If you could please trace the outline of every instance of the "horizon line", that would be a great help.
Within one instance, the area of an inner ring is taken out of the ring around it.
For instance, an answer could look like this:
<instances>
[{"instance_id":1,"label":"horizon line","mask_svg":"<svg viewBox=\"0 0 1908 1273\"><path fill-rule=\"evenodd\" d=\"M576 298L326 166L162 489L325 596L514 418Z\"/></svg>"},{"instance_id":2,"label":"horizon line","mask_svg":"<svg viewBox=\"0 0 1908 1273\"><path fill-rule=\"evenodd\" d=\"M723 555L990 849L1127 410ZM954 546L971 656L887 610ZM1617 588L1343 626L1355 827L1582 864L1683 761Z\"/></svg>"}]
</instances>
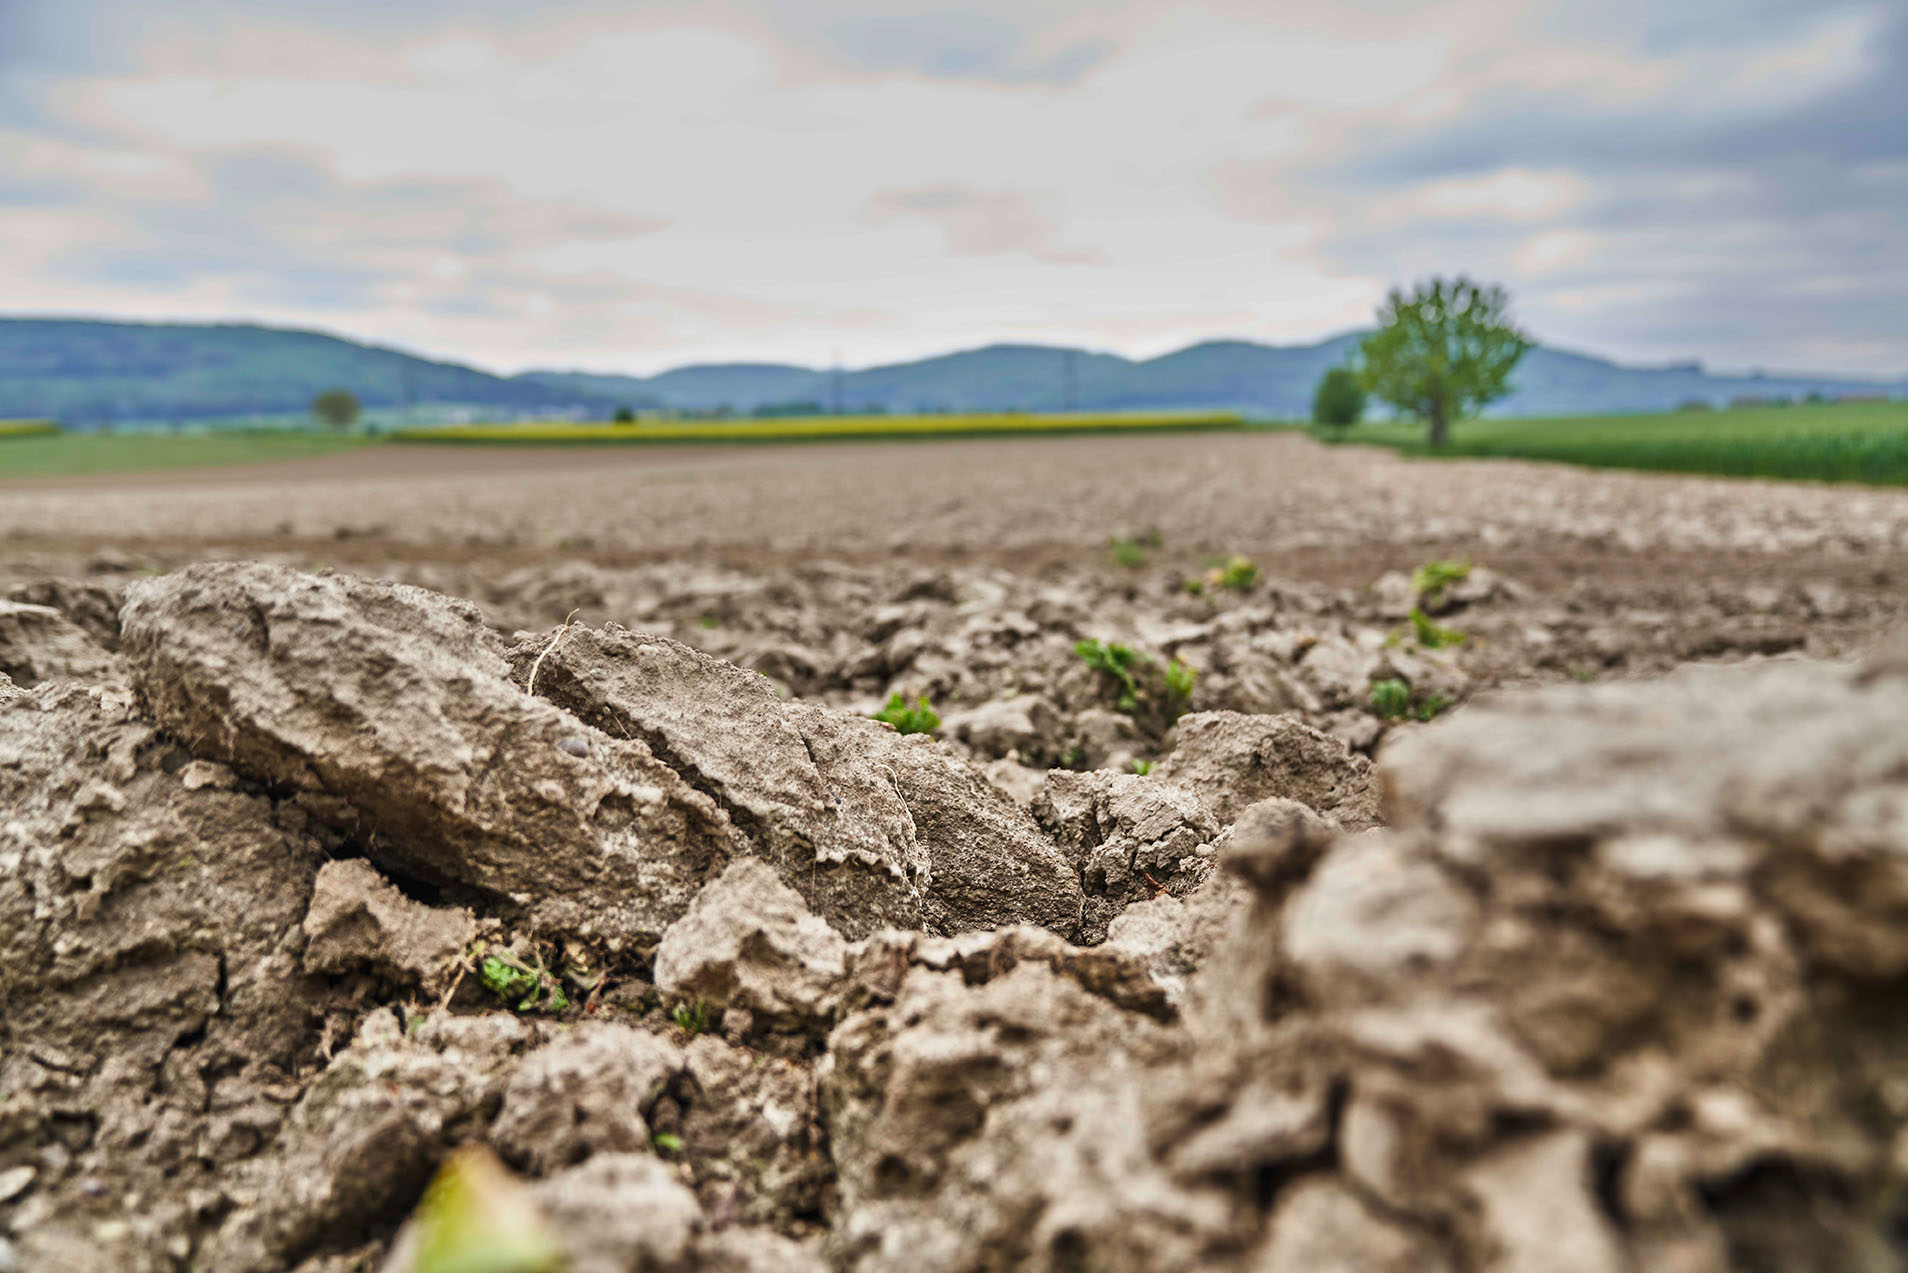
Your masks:
<instances>
[{"instance_id":1,"label":"horizon line","mask_svg":"<svg viewBox=\"0 0 1908 1273\"><path fill-rule=\"evenodd\" d=\"M373 340L322 326L285 324L254 318L132 318L94 313L14 313L0 310L0 322L62 322L173 328L247 328L333 339L367 349L477 372L505 381L532 375L587 375L647 381L680 371L703 368L774 367L825 375L837 371L856 374L1004 348L1039 349L1116 358L1135 366L1155 362L1210 345L1237 344L1275 350L1309 350L1374 329L1354 326L1310 341L1279 344L1244 336L1211 335L1153 356L1139 357L1093 346L998 340L898 360L836 367L767 360L686 361L651 373L588 370L580 367L532 366L517 372L501 372L471 361ZM1626 371L1657 372L1691 368L1711 378L1836 381L1895 387L1908 385L1908 369L1896 374L1874 372L1824 373L1754 367L1743 369L1717 369L1699 357L1677 358L1658 363L1628 363L1611 356L1534 341L1532 346L1548 352L1591 359Z\"/></svg>"}]
</instances>

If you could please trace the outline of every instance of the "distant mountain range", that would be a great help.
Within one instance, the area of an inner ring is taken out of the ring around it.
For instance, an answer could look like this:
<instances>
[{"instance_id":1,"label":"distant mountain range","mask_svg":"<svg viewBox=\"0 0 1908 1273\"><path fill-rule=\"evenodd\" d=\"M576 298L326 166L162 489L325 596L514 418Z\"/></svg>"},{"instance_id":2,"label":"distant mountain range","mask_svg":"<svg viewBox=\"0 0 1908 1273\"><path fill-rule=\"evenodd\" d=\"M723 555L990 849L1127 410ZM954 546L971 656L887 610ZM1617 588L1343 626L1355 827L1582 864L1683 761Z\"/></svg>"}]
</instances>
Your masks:
<instances>
[{"instance_id":1,"label":"distant mountain range","mask_svg":"<svg viewBox=\"0 0 1908 1273\"><path fill-rule=\"evenodd\" d=\"M620 407L749 413L765 408L912 411L1227 408L1267 417L1303 417L1319 376L1351 354L1361 333L1348 333L1311 345L1275 347L1243 341L1211 341L1146 361L1048 346L998 345L905 363L846 371L757 363L690 365L645 378L552 370L504 376L319 333L251 326L29 319L0 319L0 418L53 417L80 428L110 421L188 421L303 412L315 394L335 386L350 389L368 408L455 406L499 416L565 412L605 415ZM1655 368L1626 367L1594 357L1539 346L1517 368L1517 391L1492 414L1552 415L1661 410L1699 399L1719 404L1741 397L1801 397L1812 393L1908 396L1908 380L1889 382L1830 376L1727 376L1707 374L1697 363Z\"/></svg>"}]
</instances>

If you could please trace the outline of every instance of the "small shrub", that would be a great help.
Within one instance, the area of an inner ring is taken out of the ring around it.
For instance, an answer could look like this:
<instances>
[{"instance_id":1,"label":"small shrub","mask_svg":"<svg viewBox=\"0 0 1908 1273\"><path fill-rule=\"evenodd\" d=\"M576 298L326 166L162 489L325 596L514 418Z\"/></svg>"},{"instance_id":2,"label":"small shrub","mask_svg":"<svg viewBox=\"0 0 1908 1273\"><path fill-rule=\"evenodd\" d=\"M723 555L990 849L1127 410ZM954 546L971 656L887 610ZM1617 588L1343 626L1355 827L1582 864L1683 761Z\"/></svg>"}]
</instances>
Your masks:
<instances>
[{"instance_id":1,"label":"small shrub","mask_svg":"<svg viewBox=\"0 0 1908 1273\"><path fill-rule=\"evenodd\" d=\"M884 708L873 715L873 719L882 721L892 726L901 734L930 733L939 727L941 720L924 695L917 698L913 707L908 706L900 692L894 692Z\"/></svg>"},{"instance_id":2,"label":"small shrub","mask_svg":"<svg viewBox=\"0 0 1908 1273\"><path fill-rule=\"evenodd\" d=\"M1408 614L1417 643L1425 649L1444 649L1463 643L1467 635L1461 631L1437 624L1420 608L1414 607Z\"/></svg>"},{"instance_id":3,"label":"small shrub","mask_svg":"<svg viewBox=\"0 0 1908 1273\"><path fill-rule=\"evenodd\" d=\"M617 407L612 418L612 423L620 425L628 425L636 423L636 415L631 407L626 405Z\"/></svg>"},{"instance_id":4,"label":"small shrub","mask_svg":"<svg viewBox=\"0 0 1908 1273\"><path fill-rule=\"evenodd\" d=\"M1395 720L1404 718L1411 709L1411 691L1404 681L1396 679L1383 679L1373 683L1370 688L1370 703L1375 713L1383 719Z\"/></svg>"}]
</instances>

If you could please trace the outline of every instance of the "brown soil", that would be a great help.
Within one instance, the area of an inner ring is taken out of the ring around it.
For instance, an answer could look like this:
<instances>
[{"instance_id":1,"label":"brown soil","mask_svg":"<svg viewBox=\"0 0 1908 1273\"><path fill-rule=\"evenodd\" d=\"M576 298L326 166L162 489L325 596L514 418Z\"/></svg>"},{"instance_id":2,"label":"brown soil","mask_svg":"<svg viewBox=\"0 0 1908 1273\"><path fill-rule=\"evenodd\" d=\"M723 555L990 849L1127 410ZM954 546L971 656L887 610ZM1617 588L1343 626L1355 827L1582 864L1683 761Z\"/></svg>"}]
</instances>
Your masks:
<instances>
[{"instance_id":1,"label":"brown soil","mask_svg":"<svg viewBox=\"0 0 1908 1273\"><path fill-rule=\"evenodd\" d=\"M0 1269L405 1273L454 1186L566 1249L572 1273L1305 1270L1905 1268L1903 1063L1908 697L1901 649L1849 666L1908 610L1908 492L1600 473L1524 463L1418 462L1285 434L638 450L402 448L232 469L0 483ZM940 711L939 741L898 735L865 718L897 692ZM1261 569L1247 588L1185 585L1235 553ZM1423 562L1464 559L1470 576L1427 595L1409 577ZM1086 640L1131 646L1130 682L1081 660ZM1464 638L1445 649L1412 633L1414 607ZM1384 719L1372 687L1396 681L1411 713ZM1150 544L1137 567L1114 562L1113 538Z\"/></svg>"}]
</instances>

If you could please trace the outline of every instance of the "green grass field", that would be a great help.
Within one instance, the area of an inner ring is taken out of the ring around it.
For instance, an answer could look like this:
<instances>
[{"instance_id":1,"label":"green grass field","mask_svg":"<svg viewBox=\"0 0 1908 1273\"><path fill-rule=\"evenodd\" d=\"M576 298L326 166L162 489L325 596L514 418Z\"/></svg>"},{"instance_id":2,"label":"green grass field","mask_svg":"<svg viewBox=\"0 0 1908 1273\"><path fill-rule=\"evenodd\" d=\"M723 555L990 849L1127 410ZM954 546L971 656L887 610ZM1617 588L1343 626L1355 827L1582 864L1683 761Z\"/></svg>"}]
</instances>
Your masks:
<instances>
[{"instance_id":1,"label":"green grass field","mask_svg":"<svg viewBox=\"0 0 1908 1273\"><path fill-rule=\"evenodd\" d=\"M62 433L0 436L0 480L213 466L262 461L300 459L358 449L373 442L365 437L286 432L236 432L199 435Z\"/></svg>"},{"instance_id":2,"label":"green grass field","mask_svg":"<svg viewBox=\"0 0 1908 1273\"><path fill-rule=\"evenodd\" d=\"M1399 422L1364 422L1346 431L1346 442L1384 445L1409 455L1524 458L1600 467L1716 475L1908 485L1908 402L1822 406L1765 407L1601 417L1469 420L1454 425L1452 444L1434 454L1425 442L1423 426Z\"/></svg>"},{"instance_id":3,"label":"green grass field","mask_svg":"<svg viewBox=\"0 0 1908 1273\"><path fill-rule=\"evenodd\" d=\"M1237 430L1246 426L1242 416L1227 412L1156 412L1152 413L1073 414L872 415L731 420L702 423L630 424L558 422L518 424L483 424L397 431L390 436L403 442L526 444L581 444L738 443L874 440L1030 435L1121 434L1144 432Z\"/></svg>"}]
</instances>

